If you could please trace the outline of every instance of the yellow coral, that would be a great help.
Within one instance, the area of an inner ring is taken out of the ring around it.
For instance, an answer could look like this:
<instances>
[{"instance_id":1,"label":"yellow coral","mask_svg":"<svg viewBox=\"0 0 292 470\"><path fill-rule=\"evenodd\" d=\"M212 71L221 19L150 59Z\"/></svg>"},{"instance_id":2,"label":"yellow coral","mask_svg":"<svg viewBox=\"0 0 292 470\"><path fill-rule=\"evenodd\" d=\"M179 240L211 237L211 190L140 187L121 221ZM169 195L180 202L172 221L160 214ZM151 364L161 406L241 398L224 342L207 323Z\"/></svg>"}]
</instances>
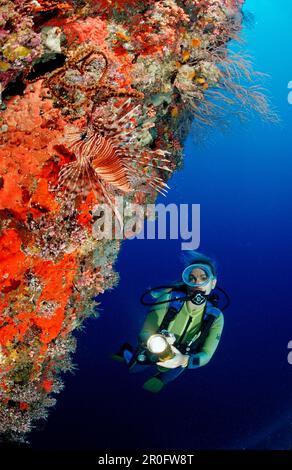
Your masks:
<instances>
[{"instance_id":1,"label":"yellow coral","mask_svg":"<svg viewBox=\"0 0 292 470\"><path fill-rule=\"evenodd\" d=\"M171 116L173 117L177 117L178 115L178 109L175 105L174 109L173 107L171 111Z\"/></svg>"},{"instance_id":2,"label":"yellow coral","mask_svg":"<svg viewBox=\"0 0 292 470\"><path fill-rule=\"evenodd\" d=\"M195 70L193 70L189 72L187 76L188 79L191 80L196 76L196 74Z\"/></svg>"},{"instance_id":3,"label":"yellow coral","mask_svg":"<svg viewBox=\"0 0 292 470\"><path fill-rule=\"evenodd\" d=\"M31 49L28 48L23 46L19 46L14 50L14 54L15 54L17 58L24 57L28 56L31 52Z\"/></svg>"},{"instance_id":4,"label":"yellow coral","mask_svg":"<svg viewBox=\"0 0 292 470\"><path fill-rule=\"evenodd\" d=\"M27 56L31 53L31 49L27 48L23 46L19 46L15 48L15 49L10 46L8 46L3 52L4 58L5 56L8 60L13 61L17 59L18 58L26 57Z\"/></svg>"},{"instance_id":5,"label":"yellow coral","mask_svg":"<svg viewBox=\"0 0 292 470\"><path fill-rule=\"evenodd\" d=\"M10 67L11 66L7 63L2 61L0 61L0 71L4 72L8 70Z\"/></svg>"},{"instance_id":6,"label":"yellow coral","mask_svg":"<svg viewBox=\"0 0 292 470\"><path fill-rule=\"evenodd\" d=\"M183 51L182 56L183 62L185 62L189 60L190 56L190 52L188 50L184 50L186 51Z\"/></svg>"},{"instance_id":7,"label":"yellow coral","mask_svg":"<svg viewBox=\"0 0 292 470\"><path fill-rule=\"evenodd\" d=\"M16 349L13 349L10 354L9 357L11 361L17 361L18 357L18 351L17 353Z\"/></svg>"}]
</instances>

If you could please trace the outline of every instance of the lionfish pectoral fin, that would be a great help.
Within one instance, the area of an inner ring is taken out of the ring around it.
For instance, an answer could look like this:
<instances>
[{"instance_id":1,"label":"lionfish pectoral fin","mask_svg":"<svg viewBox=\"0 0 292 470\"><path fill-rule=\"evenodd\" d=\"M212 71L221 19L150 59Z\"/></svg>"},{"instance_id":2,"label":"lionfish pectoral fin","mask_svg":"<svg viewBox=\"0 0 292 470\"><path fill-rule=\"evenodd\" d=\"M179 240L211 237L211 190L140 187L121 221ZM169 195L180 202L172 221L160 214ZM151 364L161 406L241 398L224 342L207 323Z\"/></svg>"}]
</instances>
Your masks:
<instances>
[{"instance_id":1,"label":"lionfish pectoral fin","mask_svg":"<svg viewBox=\"0 0 292 470\"><path fill-rule=\"evenodd\" d=\"M112 201L102 183L99 180L99 184L103 194L104 198L106 199L114 213L119 223L121 231L123 231L123 223L122 218L118 210L115 205Z\"/></svg>"}]
</instances>

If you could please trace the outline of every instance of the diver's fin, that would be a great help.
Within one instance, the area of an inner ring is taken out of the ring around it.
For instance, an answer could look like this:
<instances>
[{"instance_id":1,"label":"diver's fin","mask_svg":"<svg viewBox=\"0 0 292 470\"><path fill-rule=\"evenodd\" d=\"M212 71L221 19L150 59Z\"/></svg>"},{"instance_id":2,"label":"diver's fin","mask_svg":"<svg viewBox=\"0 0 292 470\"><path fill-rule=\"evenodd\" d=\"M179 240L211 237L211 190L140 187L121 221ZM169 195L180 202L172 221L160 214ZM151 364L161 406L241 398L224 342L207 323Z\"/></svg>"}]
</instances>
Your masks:
<instances>
[{"instance_id":1,"label":"diver's fin","mask_svg":"<svg viewBox=\"0 0 292 470\"><path fill-rule=\"evenodd\" d=\"M111 359L116 361L119 362L124 362L124 360L123 356L117 353L113 354L110 357Z\"/></svg>"},{"instance_id":2,"label":"diver's fin","mask_svg":"<svg viewBox=\"0 0 292 470\"><path fill-rule=\"evenodd\" d=\"M143 388L144 389L148 391L153 393L157 393L161 391L163 389L164 385L163 381L156 377L153 377L149 379L144 383Z\"/></svg>"},{"instance_id":3,"label":"diver's fin","mask_svg":"<svg viewBox=\"0 0 292 470\"><path fill-rule=\"evenodd\" d=\"M115 360L119 362L124 362L127 364L130 362L133 356L133 351L134 353L133 347L128 343L124 343L121 347L118 352L111 355L111 359Z\"/></svg>"}]
</instances>

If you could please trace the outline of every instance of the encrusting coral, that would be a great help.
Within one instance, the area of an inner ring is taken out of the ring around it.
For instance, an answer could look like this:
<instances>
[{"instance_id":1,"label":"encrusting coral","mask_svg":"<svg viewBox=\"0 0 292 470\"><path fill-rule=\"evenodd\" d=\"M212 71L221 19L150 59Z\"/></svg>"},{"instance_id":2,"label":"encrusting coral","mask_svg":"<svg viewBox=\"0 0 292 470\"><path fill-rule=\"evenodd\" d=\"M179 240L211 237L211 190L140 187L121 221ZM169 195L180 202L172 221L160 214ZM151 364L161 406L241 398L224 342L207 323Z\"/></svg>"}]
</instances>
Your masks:
<instances>
[{"instance_id":1,"label":"encrusting coral","mask_svg":"<svg viewBox=\"0 0 292 470\"><path fill-rule=\"evenodd\" d=\"M55 402L53 395L62 389L60 372L72 369L71 355L76 345L72 332L96 310L96 296L117 284L118 276L113 267L121 243L121 239L99 240L93 234L94 209L98 203L108 202L116 213L115 196L123 195L127 201L143 204L154 202L158 192L165 192L170 174L182 163L182 145L194 117L208 124L216 117L208 96L211 90L223 97L227 87L235 102L245 96L248 106L253 104L247 92L233 81L241 69L248 79L248 70L238 57L230 58L226 44L240 32L242 0L115 0L70 0L63 2L48 0L0 0L0 74L2 97L0 120L0 251L0 433L14 439L25 439L36 420L47 417L48 410ZM255 106L265 112L265 102L259 93Z\"/></svg>"}]
</instances>

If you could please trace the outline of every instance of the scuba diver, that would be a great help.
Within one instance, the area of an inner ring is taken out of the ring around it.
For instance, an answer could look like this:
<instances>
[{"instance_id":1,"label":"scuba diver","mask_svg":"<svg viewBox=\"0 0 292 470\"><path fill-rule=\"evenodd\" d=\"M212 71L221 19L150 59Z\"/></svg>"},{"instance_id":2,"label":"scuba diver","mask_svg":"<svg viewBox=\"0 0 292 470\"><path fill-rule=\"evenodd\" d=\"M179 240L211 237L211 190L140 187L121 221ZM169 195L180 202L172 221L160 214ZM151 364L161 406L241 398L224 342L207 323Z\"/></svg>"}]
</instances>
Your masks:
<instances>
[{"instance_id":1,"label":"scuba diver","mask_svg":"<svg viewBox=\"0 0 292 470\"><path fill-rule=\"evenodd\" d=\"M192 257L182 274L182 281L169 286L162 286L149 290L142 295L141 300L143 305L151 306L139 336L138 346L135 351L130 344L125 343L113 358L119 360L123 360L127 365L130 372L135 372L152 367L155 373L144 383L143 388L151 392L157 393L167 384L175 379L187 369L195 369L206 365L215 353L220 340L224 322L223 311L229 304L229 298L223 290L217 287L225 295L227 302L223 308L218 308L219 296L211 292L216 288L217 278L217 272L215 262L206 256L197 252L192 252ZM144 301L147 296L152 295L152 302Z\"/></svg>"}]
</instances>

